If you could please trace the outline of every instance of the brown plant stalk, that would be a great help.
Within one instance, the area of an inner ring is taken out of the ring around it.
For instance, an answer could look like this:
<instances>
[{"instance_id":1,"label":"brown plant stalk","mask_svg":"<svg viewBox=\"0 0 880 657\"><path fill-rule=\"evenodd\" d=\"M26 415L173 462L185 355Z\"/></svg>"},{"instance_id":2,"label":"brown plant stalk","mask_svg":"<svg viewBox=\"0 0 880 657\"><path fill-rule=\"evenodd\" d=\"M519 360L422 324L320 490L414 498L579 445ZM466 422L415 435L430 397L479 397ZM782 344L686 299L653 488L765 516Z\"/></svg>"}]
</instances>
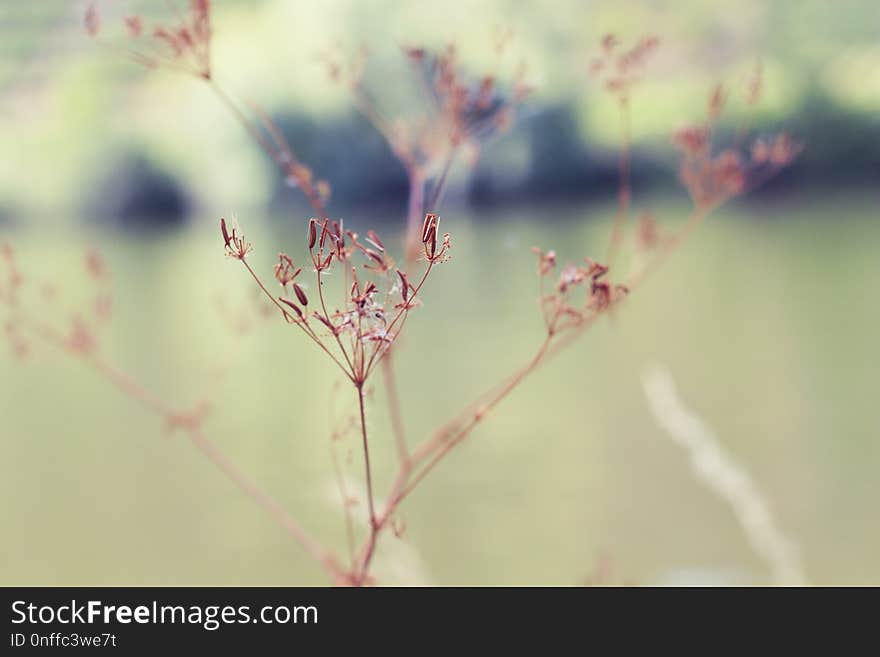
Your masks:
<instances>
[{"instance_id":1,"label":"brown plant stalk","mask_svg":"<svg viewBox=\"0 0 880 657\"><path fill-rule=\"evenodd\" d=\"M26 331L31 336L59 349L65 354L81 361L123 394L163 419L168 431L182 431L194 447L241 491L260 507L279 525L336 581L343 577L344 571L334 555L323 547L275 500L252 480L221 451L205 432L203 426L207 414L205 406L199 406L192 410L181 412L147 389L132 377L99 354L94 339L83 341L75 339L75 335L67 336L50 325L27 314L15 304L11 309L11 321L17 327Z\"/></svg>"},{"instance_id":2,"label":"brown plant stalk","mask_svg":"<svg viewBox=\"0 0 880 657\"><path fill-rule=\"evenodd\" d=\"M745 162L732 150L713 155L710 146L711 126L720 114L723 103L717 90L710 97L708 122L696 129L702 137L695 140L681 137L690 134L695 128L686 128L676 134L675 142L684 153L681 177L693 200L693 211L678 230L648 245L652 252L647 262L630 274L625 284L613 286L601 281L610 268L587 259L587 267L567 268L560 277L559 291L563 298L571 287L591 280L591 293L583 309L574 308L556 298L544 296L544 277L557 266L555 253L538 251L541 307L546 333L536 352L518 369L466 407L412 450L409 460L401 465L391 487L386 505L378 518L378 527L370 535L362 548L362 571L366 572L375 549L378 533L389 523L401 504L452 449L463 442L485 418L494 409L542 365L585 333L599 318L622 302L686 242L712 211L732 197L757 187L795 158L801 147L783 135L768 143L758 139L752 147L751 162ZM629 108L626 96L618 106L625 115L620 172L619 205L609 241L609 255L613 256L621 239L621 226L629 207ZM545 304L549 299L553 304L549 311ZM640 44L653 44L647 38ZM604 47L613 42L605 38Z\"/></svg>"},{"instance_id":3,"label":"brown plant stalk","mask_svg":"<svg viewBox=\"0 0 880 657\"><path fill-rule=\"evenodd\" d=\"M537 350L519 367L411 449L407 442L392 360L410 311L418 305L421 290L436 264L449 259L449 235L440 235L437 210L454 162L465 147L509 125L513 107L529 92L519 79L510 97L499 96L494 74L471 82L460 72L454 47L435 55L414 47L404 51L419 77L430 110L427 118L402 125L385 117L362 84L363 62L357 63L349 81L358 108L383 135L406 170L410 182L404 248L406 265L398 270L375 232L360 236L326 217L325 204L330 188L301 163L269 117L255 105L248 105L252 120L214 80L210 65L210 4L205 0L192 0L189 11L172 28L158 27L152 32L151 49L133 48L123 52L143 65L167 67L205 80L247 133L305 195L317 214L308 222L307 249L317 297L312 299L297 279L304 270L282 252L273 273L284 294L273 293L246 259L253 249L236 226L220 220L226 255L240 262L287 324L293 324L330 359L353 387L359 408L355 422L360 432L369 519L362 545L355 550L348 494L333 444L330 449L344 507L350 563L347 569L235 469L201 433L201 423L178 417L130 380L98 368L112 382L188 433L192 442L233 481L280 522L338 583L361 585L373 582L370 570L382 533L394 524L400 505L432 470L517 388L554 355L568 346L625 299L683 245L714 208L762 183L793 160L800 148L785 135L768 140L756 140L745 154L738 140L734 147L715 152L712 130L726 100L723 92L712 93L707 120L678 131L672 140L682 155L680 178L693 200L693 212L678 230L662 235L651 215L644 215L639 226L638 241L643 257L622 283L610 281L611 264L624 242L624 227L631 210L631 89L642 74L645 61L658 45L655 37L645 37L628 50L621 50L615 37L605 37L590 71L604 80L605 88L616 98L621 117L622 145L619 157L618 207L611 230L605 265L587 258L559 269L555 252L536 249L540 309L545 331ZM366 384L377 366L381 365L399 466L381 509L377 506L366 411ZM342 269L341 302L336 308L325 294L326 275L333 268ZM144 27L139 19L126 21L132 39L140 38ZM91 9L86 21L90 34L98 34L98 16ZM416 285L408 279L419 262L425 263Z\"/></svg>"}]
</instances>

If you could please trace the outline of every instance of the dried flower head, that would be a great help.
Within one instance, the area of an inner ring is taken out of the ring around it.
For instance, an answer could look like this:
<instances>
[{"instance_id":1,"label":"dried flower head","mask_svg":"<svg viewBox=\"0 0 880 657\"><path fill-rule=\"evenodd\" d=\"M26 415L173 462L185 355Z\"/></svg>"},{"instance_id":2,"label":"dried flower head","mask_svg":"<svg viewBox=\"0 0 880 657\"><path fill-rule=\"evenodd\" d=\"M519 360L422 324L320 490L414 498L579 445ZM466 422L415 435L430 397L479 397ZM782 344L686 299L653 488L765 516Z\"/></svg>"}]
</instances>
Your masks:
<instances>
[{"instance_id":1,"label":"dried flower head","mask_svg":"<svg viewBox=\"0 0 880 657\"><path fill-rule=\"evenodd\" d=\"M225 218L221 218L220 223L222 236L223 236L226 254L230 257L240 260L244 260L253 250L252 245L244 239L244 237L236 226L229 227Z\"/></svg>"},{"instance_id":2,"label":"dried flower head","mask_svg":"<svg viewBox=\"0 0 880 657\"><path fill-rule=\"evenodd\" d=\"M190 0L186 11L175 11L175 21L167 24L158 24L149 29L145 28L144 19L138 15L129 15L123 18L126 36L133 42L118 50L135 61L149 68L166 67L188 73L206 79L211 79L211 0ZM88 6L85 16L85 27L90 36L97 37L100 29L100 18L96 1Z\"/></svg>"},{"instance_id":3,"label":"dried flower head","mask_svg":"<svg viewBox=\"0 0 880 657\"><path fill-rule=\"evenodd\" d=\"M427 213L422 228L422 241L424 248L425 259L432 263L438 263L447 261L450 258L449 251L451 247L450 236L447 232L442 237L442 242L438 241L439 218L437 214Z\"/></svg>"},{"instance_id":4,"label":"dried flower head","mask_svg":"<svg viewBox=\"0 0 880 657\"><path fill-rule=\"evenodd\" d=\"M682 155L679 173L680 179L697 206L710 207L720 204L756 186L792 162L800 152L801 146L784 133L768 139L757 139L744 149L738 143L714 152L712 140L714 124L720 116L724 106L724 94L717 86L710 95L707 120L701 123L683 127L674 133L672 142Z\"/></svg>"},{"instance_id":5,"label":"dried flower head","mask_svg":"<svg viewBox=\"0 0 880 657\"><path fill-rule=\"evenodd\" d=\"M545 252L534 246L533 251L538 257L537 274L539 278L541 293L539 301L548 337L556 336L562 332L580 326L587 320L608 308L625 294L625 286L614 285L605 280L610 267L586 257L581 265L568 263L560 271L552 293L546 293L544 281L556 269L557 261L555 250ZM584 289L586 293L579 302L573 295L577 289Z\"/></svg>"},{"instance_id":6,"label":"dried flower head","mask_svg":"<svg viewBox=\"0 0 880 657\"><path fill-rule=\"evenodd\" d=\"M408 114L388 119L393 113L379 107L365 85L363 77L367 54L365 49L359 48L348 66L341 64L336 53L326 56L331 79L346 82L353 92L358 108L384 136L395 154L408 169L437 173L450 153L461 149L476 157L481 141L510 128L516 107L532 92L525 80L525 66L518 68L510 85L501 84L495 74L472 76L466 74L460 64L457 49L452 44L436 52L420 47L404 47L402 51L418 80L423 96L421 104L429 109L420 115ZM508 32L496 37L496 53L501 54L513 34Z\"/></svg>"},{"instance_id":7,"label":"dried flower head","mask_svg":"<svg viewBox=\"0 0 880 657\"><path fill-rule=\"evenodd\" d=\"M546 252L546 253L537 247L533 247L532 251L538 256L538 274L543 277L549 274L556 266L556 253L552 250Z\"/></svg>"},{"instance_id":8,"label":"dried flower head","mask_svg":"<svg viewBox=\"0 0 880 657\"><path fill-rule=\"evenodd\" d=\"M296 277L301 273L302 269L295 266L291 257L284 253L279 253L279 262L275 265L273 270L275 279L280 285L286 289L289 284L293 282Z\"/></svg>"},{"instance_id":9,"label":"dried flower head","mask_svg":"<svg viewBox=\"0 0 880 657\"><path fill-rule=\"evenodd\" d=\"M296 325L336 363L354 383L361 387L396 338L406 316L419 302L416 298L434 265L447 260L450 246L448 233L438 240L439 218L434 214L425 218L424 243L427 266L418 283L414 285L403 271L397 269L378 234L370 229L363 240L357 233L347 229L341 220L311 218L308 223L305 243L315 274L313 296L298 279L302 271L287 254L281 253L273 269L275 279L290 295L272 296L248 263L243 264L288 323ZM225 250L230 257L244 261L252 246L224 218L219 222ZM330 305L325 288L327 281L335 279L342 295L340 305ZM342 275L330 277L334 270Z\"/></svg>"},{"instance_id":10,"label":"dried flower head","mask_svg":"<svg viewBox=\"0 0 880 657\"><path fill-rule=\"evenodd\" d=\"M603 84L604 89L613 95L621 102L627 102L633 87L641 78L649 58L656 50L659 44L659 39L655 36L651 35L640 38L631 48L624 50L620 50L620 41L615 35L607 34L602 39L600 43L600 53L590 61L589 72Z\"/></svg>"}]
</instances>

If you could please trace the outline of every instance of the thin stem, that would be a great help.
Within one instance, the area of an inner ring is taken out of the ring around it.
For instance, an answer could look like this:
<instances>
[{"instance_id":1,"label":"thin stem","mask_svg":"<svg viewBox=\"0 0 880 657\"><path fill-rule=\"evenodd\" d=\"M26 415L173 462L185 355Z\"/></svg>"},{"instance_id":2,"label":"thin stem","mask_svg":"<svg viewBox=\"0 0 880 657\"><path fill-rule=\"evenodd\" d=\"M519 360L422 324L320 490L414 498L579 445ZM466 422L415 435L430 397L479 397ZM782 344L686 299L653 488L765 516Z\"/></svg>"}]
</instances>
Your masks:
<instances>
[{"instance_id":1,"label":"thin stem","mask_svg":"<svg viewBox=\"0 0 880 657\"><path fill-rule=\"evenodd\" d=\"M368 499L368 505L371 525L375 523L375 513L371 470L365 414L365 403L362 384L355 386L357 387L363 450L364 451L365 471Z\"/></svg>"},{"instance_id":2,"label":"thin stem","mask_svg":"<svg viewBox=\"0 0 880 657\"><path fill-rule=\"evenodd\" d=\"M314 558L319 561L331 576L338 578L342 574L334 558L303 530L295 520L273 499L242 473L202 432L198 427L188 431L191 442L240 489L251 498L283 527Z\"/></svg>"},{"instance_id":3,"label":"thin stem","mask_svg":"<svg viewBox=\"0 0 880 657\"><path fill-rule=\"evenodd\" d=\"M553 334L548 332L546 337L533 357L523 366L510 376L506 383L486 402L480 405L470 416L461 427L451 432L445 429L439 430L420 451L425 452L435 451L424 466L416 473L390 504L396 505L406 497L442 459L456 445L465 439L490 411L509 395L522 381L538 367L547 354L553 339Z\"/></svg>"},{"instance_id":4,"label":"thin stem","mask_svg":"<svg viewBox=\"0 0 880 657\"><path fill-rule=\"evenodd\" d=\"M415 300L417 296L424 284L434 265L434 261L429 261L428 265L420 281L414 290L408 301L398 312L386 328L386 333L390 334L391 330L402 317L406 317L410 306ZM381 349L381 343L379 343L380 347L378 347L373 352L364 370L365 374L363 378L365 381L371 372L377 358L381 361L389 352L391 348Z\"/></svg>"},{"instance_id":5,"label":"thin stem","mask_svg":"<svg viewBox=\"0 0 880 657\"><path fill-rule=\"evenodd\" d=\"M619 175L618 206L613 225L606 258L606 263L610 268L621 245L623 238L623 225L628 218L631 199L631 134L629 100L625 97L621 97L619 105L619 112L622 140L618 163Z\"/></svg>"},{"instance_id":6,"label":"thin stem","mask_svg":"<svg viewBox=\"0 0 880 657\"><path fill-rule=\"evenodd\" d=\"M326 346L308 325L305 320L301 321L294 320L292 323L296 325L322 349L336 364L350 380L354 380L352 375L333 353L329 351ZM263 292L272 303L281 310L284 317L290 317L290 314L278 300L269 291L249 263L243 258L239 259Z\"/></svg>"},{"instance_id":7,"label":"thin stem","mask_svg":"<svg viewBox=\"0 0 880 657\"><path fill-rule=\"evenodd\" d=\"M499 384L470 404L452 420L439 429L411 452L410 460L401 466L393 482L388 500L377 522L377 532L384 528L400 504L455 446L463 442L483 419L546 361L573 342L595 323L597 319L629 296L621 298L603 311L593 313L579 325L562 333L555 332L556 315L547 322L548 332L538 349L528 362ZM640 284L646 273L660 267L675 250L683 244L714 207L704 205L696 207L680 231L669 240L646 269L632 277L628 283L630 291ZM364 550L374 549L375 537L371 536ZM413 476L414 464L423 464Z\"/></svg>"},{"instance_id":8,"label":"thin stem","mask_svg":"<svg viewBox=\"0 0 880 657\"><path fill-rule=\"evenodd\" d=\"M326 305L323 292L323 285L321 277L321 270L317 269L316 274L319 299L324 316L328 323L332 323L329 316ZM354 375L354 368L351 360L338 334L334 330L333 335L345 359L351 374L352 379Z\"/></svg>"},{"instance_id":9,"label":"thin stem","mask_svg":"<svg viewBox=\"0 0 880 657\"><path fill-rule=\"evenodd\" d=\"M314 558L319 561L330 574L335 577L341 574L331 554L326 551L272 498L242 472L204 433L198 424L182 425L191 443L201 451L223 474L273 518L280 525ZM93 368L126 394L167 418L174 412L155 396L126 374L97 357L93 356L85 359Z\"/></svg>"},{"instance_id":10,"label":"thin stem","mask_svg":"<svg viewBox=\"0 0 880 657\"><path fill-rule=\"evenodd\" d=\"M354 576L354 581L356 585L361 586L366 582L370 565L375 552L379 533L382 529L382 525L376 523L371 525L370 531L363 549L360 562L360 566Z\"/></svg>"},{"instance_id":11,"label":"thin stem","mask_svg":"<svg viewBox=\"0 0 880 657\"><path fill-rule=\"evenodd\" d=\"M409 185L408 204L405 243L405 249L407 265L413 264L418 256L420 245L420 231L425 209L424 202L425 180L419 168L414 166L408 166L407 170Z\"/></svg>"},{"instance_id":12,"label":"thin stem","mask_svg":"<svg viewBox=\"0 0 880 657\"><path fill-rule=\"evenodd\" d=\"M242 126L248 134L264 151L276 164L280 165L279 158L279 154L276 148L268 141L245 115L223 88L212 79L205 80L211 89L220 100L224 106Z\"/></svg>"},{"instance_id":13,"label":"thin stem","mask_svg":"<svg viewBox=\"0 0 880 657\"><path fill-rule=\"evenodd\" d=\"M228 93L212 78L205 78L208 85L224 105L252 138L272 160L285 176L289 174L289 164L300 164L292 150L284 140L277 127L266 114L251 104L251 109L257 113L267 130L276 142L276 145L271 144L254 124L241 110ZM322 218L326 215L326 209L315 190L310 186L300 185L301 190L317 215Z\"/></svg>"},{"instance_id":14,"label":"thin stem","mask_svg":"<svg viewBox=\"0 0 880 657\"><path fill-rule=\"evenodd\" d=\"M675 233L662 242L653 258L642 268L630 276L626 284L628 289L631 293L649 274L659 268L693 233L716 206L707 204L702 204L694 207L683 226Z\"/></svg>"},{"instance_id":15,"label":"thin stem","mask_svg":"<svg viewBox=\"0 0 880 657\"><path fill-rule=\"evenodd\" d=\"M441 199L447 185L448 179L455 157L457 151L457 147L452 147L445 162L440 176L434 185L431 197L427 206L430 211L434 211L437 207Z\"/></svg>"},{"instance_id":16,"label":"thin stem","mask_svg":"<svg viewBox=\"0 0 880 657\"><path fill-rule=\"evenodd\" d=\"M307 553L319 562L332 578L339 579L344 575L332 553L326 550L309 534L272 498L238 468L204 433L200 422L177 422L174 426L184 431L191 443L235 485L265 511L300 544ZM169 405L127 374L92 352L82 352L72 349L61 334L40 322L30 320L21 315L17 321L31 330L34 334L68 354L77 357L91 367L124 394L140 403L169 422L178 415Z\"/></svg>"},{"instance_id":17,"label":"thin stem","mask_svg":"<svg viewBox=\"0 0 880 657\"><path fill-rule=\"evenodd\" d=\"M377 520L375 510L369 450L365 413L365 404L363 390L363 384L356 384L357 388L364 459L369 513L369 533L367 544L356 579L358 584L362 584L365 579L375 548L378 530Z\"/></svg>"},{"instance_id":18,"label":"thin stem","mask_svg":"<svg viewBox=\"0 0 880 657\"><path fill-rule=\"evenodd\" d=\"M406 159L398 151L391 127L390 123L382 114L376 105L369 97L365 89L359 83L351 85L352 95L357 109L373 126L383 137L399 159L406 164Z\"/></svg>"}]
</instances>

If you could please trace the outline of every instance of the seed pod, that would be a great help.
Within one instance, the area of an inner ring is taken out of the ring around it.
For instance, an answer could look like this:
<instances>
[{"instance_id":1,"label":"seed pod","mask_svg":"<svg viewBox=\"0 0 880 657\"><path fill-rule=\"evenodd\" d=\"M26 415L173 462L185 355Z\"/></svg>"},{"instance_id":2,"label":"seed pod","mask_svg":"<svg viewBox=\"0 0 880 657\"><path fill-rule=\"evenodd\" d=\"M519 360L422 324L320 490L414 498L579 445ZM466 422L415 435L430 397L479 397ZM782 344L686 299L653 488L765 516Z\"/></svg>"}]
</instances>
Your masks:
<instances>
[{"instance_id":1,"label":"seed pod","mask_svg":"<svg viewBox=\"0 0 880 657\"><path fill-rule=\"evenodd\" d=\"M372 230L368 230L367 235L367 241L374 246L381 252L385 251L384 245L376 233Z\"/></svg>"},{"instance_id":2,"label":"seed pod","mask_svg":"<svg viewBox=\"0 0 880 657\"><path fill-rule=\"evenodd\" d=\"M301 320L303 317L303 313L301 309L291 300L284 297L279 297L279 301L283 303L294 311Z\"/></svg>"},{"instance_id":3,"label":"seed pod","mask_svg":"<svg viewBox=\"0 0 880 657\"><path fill-rule=\"evenodd\" d=\"M294 291L298 299L303 306L308 306L308 299L306 294L302 287L297 283L293 284Z\"/></svg>"},{"instance_id":4,"label":"seed pod","mask_svg":"<svg viewBox=\"0 0 880 657\"><path fill-rule=\"evenodd\" d=\"M406 275L402 271L398 269L397 273L401 282L401 291L403 300L406 301L408 300L409 292L409 284Z\"/></svg>"},{"instance_id":5,"label":"seed pod","mask_svg":"<svg viewBox=\"0 0 880 657\"><path fill-rule=\"evenodd\" d=\"M428 213L425 217L422 230L422 242L427 243L430 241L432 233L436 235L437 215Z\"/></svg>"},{"instance_id":6,"label":"seed pod","mask_svg":"<svg viewBox=\"0 0 880 657\"><path fill-rule=\"evenodd\" d=\"M309 222L308 237L308 249L311 250L313 249L317 240L317 223L316 219L312 218Z\"/></svg>"},{"instance_id":7,"label":"seed pod","mask_svg":"<svg viewBox=\"0 0 880 657\"><path fill-rule=\"evenodd\" d=\"M230 244L231 239L228 231L227 226L225 218L221 218L220 222L222 235L224 239L225 245L227 248Z\"/></svg>"},{"instance_id":8,"label":"seed pod","mask_svg":"<svg viewBox=\"0 0 880 657\"><path fill-rule=\"evenodd\" d=\"M371 249L365 249L365 254L371 259L379 265L384 267L384 261L381 255L375 251Z\"/></svg>"}]
</instances>

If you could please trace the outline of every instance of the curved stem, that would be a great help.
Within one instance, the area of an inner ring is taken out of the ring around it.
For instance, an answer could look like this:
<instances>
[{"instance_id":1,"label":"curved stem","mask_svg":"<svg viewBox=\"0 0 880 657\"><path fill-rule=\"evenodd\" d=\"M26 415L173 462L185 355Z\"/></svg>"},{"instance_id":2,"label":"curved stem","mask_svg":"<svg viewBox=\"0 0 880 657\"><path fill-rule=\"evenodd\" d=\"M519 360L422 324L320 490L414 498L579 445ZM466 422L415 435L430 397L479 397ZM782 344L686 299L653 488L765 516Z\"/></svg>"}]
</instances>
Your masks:
<instances>
[{"instance_id":1,"label":"curved stem","mask_svg":"<svg viewBox=\"0 0 880 657\"><path fill-rule=\"evenodd\" d=\"M427 206L429 211L435 211L445 191L450 173L455 157L457 151L457 147L452 147L445 162L440 176L434 185L431 196Z\"/></svg>"},{"instance_id":2,"label":"curved stem","mask_svg":"<svg viewBox=\"0 0 880 657\"><path fill-rule=\"evenodd\" d=\"M581 324L558 334L554 329L556 316L547 321L548 333L538 349L528 362L499 384L470 404L452 420L439 429L411 452L410 460L401 466L393 482L388 500L377 522L377 533L383 529L400 504L455 446L461 443L471 434L478 424L514 390L544 363L573 342L594 324L602 315L628 297L622 297L606 309L590 314ZM715 206L702 205L695 208L682 228L666 242L646 269L631 277L628 286L631 291L640 284L646 274L662 265L674 251L684 243ZM363 551L374 550L376 537L371 536ZM414 474L416 464L423 464Z\"/></svg>"},{"instance_id":3,"label":"curved stem","mask_svg":"<svg viewBox=\"0 0 880 657\"><path fill-rule=\"evenodd\" d=\"M479 405L462 426L451 431L444 429L437 431L431 439L419 449L421 455L434 453L425 464L407 483L391 502L391 506L395 506L412 492L412 491L449 451L466 438L486 415L512 392L522 381L538 367L546 356L554 337L552 333L548 333L538 350L528 362L509 377L505 384L485 402Z\"/></svg>"},{"instance_id":4,"label":"curved stem","mask_svg":"<svg viewBox=\"0 0 880 657\"><path fill-rule=\"evenodd\" d=\"M400 319L407 316L409 308L415 300L432 270L434 262L430 260L423 275L408 301L398 312L386 328L386 333L390 334L391 331ZM364 380L369 377L373 367L377 361L381 361L390 350L389 348L381 349L381 342L375 351L374 350L365 368Z\"/></svg>"},{"instance_id":5,"label":"curved stem","mask_svg":"<svg viewBox=\"0 0 880 657\"><path fill-rule=\"evenodd\" d=\"M205 434L199 424L180 425L186 432L191 443L233 483L264 510L298 542L310 555L321 563L331 576L338 577L341 573L332 556L326 551L272 498L238 468ZM173 411L155 396L126 374L94 356L85 359L89 364L123 392L167 418L173 415Z\"/></svg>"},{"instance_id":6,"label":"curved stem","mask_svg":"<svg viewBox=\"0 0 880 657\"><path fill-rule=\"evenodd\" d=\"M364 451L365 471L368 499L368 505L371 525L375 522L375 515L371 468L370 464L369 447L367 433L365 414L365 403L362 385L357 385L363 451Z\"/></svg>"},{"instance_id":7,"label":"curved stem","mask_svg":"<svg viewBox=\"0 0 880 657\"><path fill-rule=\"evenodd\" d=\"M258 113L260 119L276 143L275 145L271 144L255 125L242 111L227 92L211 77L204 78L210 88L248 134L271 159L285 176L290 173L289 166L301 164L288 144L283 138L279 129L265 113L251 104L251 108ZM326 215L326 209L319 195L311 185L302 184L298 185L312 208L321 219Z\"/></svg>"},{"instance_id":8,"label":"curved stem","mask_svg":"<svg viewBox=\"0 0 880 657\"><path fill-rule=\"evenodd\" d=\"M174 423L174 427L183 430L192 444L235 485L265 511L302 546L307 553L318 561L331 577L337 580L343 578L344 572L339 566L334 555L323 547L309 534L271 497L241 471L205 434L199 421ZM68 354L82 360L125 395L138 402L171 424L172 419L180 416L173 408L126 373L112 365L93 352L74 350L66 341L63 335L41 322L19 315L17 322L48 343L52 344Z\"/></svg>"},{"instance_id":9,"label":"curved stem","mask_svg":"<svg viewBox=\"0 0 880 657\"><path fill-rule=\"evenodd\" d=\"M410 265L416 261L420 247L420 231L425 209L424 202L425 178L417 166L406 166L409 183L409 188L405 243L406 264Z\"/></svg>"},{"instance_id":10,"label":"curved stem","mask_svg":"<svg viewBox=\"0 0 880 657\"><path fill-rule=\"evenodd\" d=\"M327 322L332 324L326 305L323 292L323 286L320 269L318 269L316 273L319 299L324 316L324 318ZM351 360L338 334L334 330L334 338L345 359L351 374L349 378L353 380L355 370Z\"/></svg>"}]
</instances>

